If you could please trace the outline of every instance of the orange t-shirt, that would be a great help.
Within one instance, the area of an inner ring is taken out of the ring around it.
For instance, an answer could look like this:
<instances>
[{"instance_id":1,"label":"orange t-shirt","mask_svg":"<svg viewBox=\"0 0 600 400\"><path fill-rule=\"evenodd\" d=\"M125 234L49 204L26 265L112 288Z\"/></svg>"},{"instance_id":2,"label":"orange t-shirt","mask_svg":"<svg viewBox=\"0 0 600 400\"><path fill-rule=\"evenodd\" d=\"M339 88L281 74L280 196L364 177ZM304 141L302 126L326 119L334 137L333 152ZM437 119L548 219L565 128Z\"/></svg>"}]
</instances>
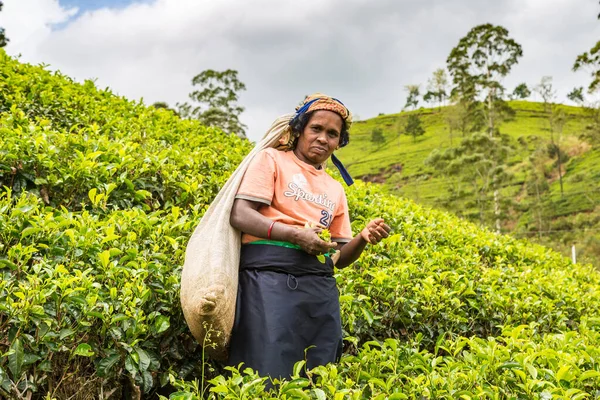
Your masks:
<instances>
[{"instance_id":1,"label":"orange t-shirt","mask_svg":"<svg viewBox=\"0 0 600 400\"><path fill-rule=\"evenodd\" d=\"M254 157L245 173L237 193L236 198L259 202L265 204L257 209L261 214L274 221L304 228L306 222L323 225L329 228L333 242L349 242L352 238L352 234L346 197L342 185L331 177L324 169L318 169L298 159L293 151L280 151L272 148L268 148L261 151ZM243 244L262 239L257 237L244 233L241 240Z\"/></svg>"}]
</instances>

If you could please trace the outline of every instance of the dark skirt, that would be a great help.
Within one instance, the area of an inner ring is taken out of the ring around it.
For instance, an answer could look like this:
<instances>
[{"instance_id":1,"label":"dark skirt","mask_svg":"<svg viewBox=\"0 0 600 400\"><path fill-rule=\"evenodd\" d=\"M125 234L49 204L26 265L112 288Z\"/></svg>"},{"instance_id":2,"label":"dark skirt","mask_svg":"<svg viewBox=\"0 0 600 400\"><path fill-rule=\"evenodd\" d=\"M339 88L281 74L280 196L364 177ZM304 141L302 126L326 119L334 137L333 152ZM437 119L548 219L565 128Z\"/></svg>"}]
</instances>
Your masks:
<instances>
[{"instance_id":1,"label":"dark skirt","mask_svg":"<svg viewBox=\"0 0 600 400\"><path fill-rule=\"evenodd\" d=\"M229 364L235 366L242 362L263 376L289 378L292 374L294 363L306 359L308 369L339 360L342 350L342 336L339 301L339 294L333 272L331 260L327 259L326 264L321 264L316 258L300 250L283 248L270 245L245 245L242 249L235 321L231 339Z\"/></svg>"}]
</instances>

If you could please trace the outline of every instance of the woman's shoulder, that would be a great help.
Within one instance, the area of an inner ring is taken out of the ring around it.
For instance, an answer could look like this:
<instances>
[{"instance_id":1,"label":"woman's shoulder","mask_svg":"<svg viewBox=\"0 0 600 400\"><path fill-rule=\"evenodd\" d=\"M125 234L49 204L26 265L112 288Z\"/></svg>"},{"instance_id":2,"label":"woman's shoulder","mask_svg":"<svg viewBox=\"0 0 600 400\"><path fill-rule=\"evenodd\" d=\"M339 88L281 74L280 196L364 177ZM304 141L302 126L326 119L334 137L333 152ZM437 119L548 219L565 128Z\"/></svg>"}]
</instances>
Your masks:
<instances>
[{"instance_id":1,"label":"woman's shoulder","mask_svg":"<svg viewBox=\"0 0 600 400\"><path fill-rule=\"evenodd\" d=\"M331 175L329 171L325 171L327 172L323 174L328 183L327 183L331 188L335 188L335 190L339 191L343 194L345 194L344 186L337 180L332 176Z\"/></svg>"},{"instance_id":2,"label":"woman's shoulder","mask_svg":"<svg viewBox=\"0 0 600 400\"><path fill-rule=\"evenodd\" d=\"M264 148L255 153L254 158L255 162L257 162L261 163L265 161L270 160L276 163L278 163L277 162L279 158L278 152L276 149L272 148Z\"/></svg>"},{"instance_id":3,"label":"woman's shoulder","mask_svg":"<svg viewBox=\"0 0 600 400\"><path fill-rule=\"evenodd\" d=\"M281 153L283 153L283 151L278 150L275 148L269 148L271 147L260 150L258 154L260 154L268 156L274 159L277 159L281 157Z\"/></svg>"}]
</instances>

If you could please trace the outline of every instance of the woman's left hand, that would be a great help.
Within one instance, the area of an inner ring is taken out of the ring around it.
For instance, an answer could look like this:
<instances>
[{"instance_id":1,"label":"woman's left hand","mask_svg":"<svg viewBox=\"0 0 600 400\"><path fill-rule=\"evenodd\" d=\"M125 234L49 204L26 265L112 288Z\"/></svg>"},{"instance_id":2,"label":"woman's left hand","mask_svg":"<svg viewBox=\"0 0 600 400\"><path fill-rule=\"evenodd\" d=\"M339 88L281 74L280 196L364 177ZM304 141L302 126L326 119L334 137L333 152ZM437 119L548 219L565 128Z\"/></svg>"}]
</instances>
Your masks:
<instances>
[{"instance_id":1,"label":"woman's left hand","mask_svg":"<svg viewBox=\"0 0 600 400\"><path fill-rule=\"evenodd\" d=\"M385 238L387 238L391 229L384 221L382 218L378 218L369 222L366 226L361 232L362 237L368 244L374 245L378 243Z\"/></svg>"}]
</instances>

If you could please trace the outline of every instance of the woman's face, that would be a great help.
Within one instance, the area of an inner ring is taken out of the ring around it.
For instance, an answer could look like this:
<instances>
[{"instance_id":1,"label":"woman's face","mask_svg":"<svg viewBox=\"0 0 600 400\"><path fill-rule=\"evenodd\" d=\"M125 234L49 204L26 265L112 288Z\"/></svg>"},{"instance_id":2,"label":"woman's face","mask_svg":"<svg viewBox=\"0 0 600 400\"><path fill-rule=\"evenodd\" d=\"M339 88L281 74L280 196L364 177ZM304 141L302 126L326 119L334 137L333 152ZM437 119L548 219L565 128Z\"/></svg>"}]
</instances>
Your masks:
<instances>
[{"instance_id":1,"label":"woman's face","mask_svg":"<svg viewBox=\"0 0 600 400\"><path fill-rule=\"evenodd\" d=\"M339 144L343 121L341 117L335 112L324 110L319 110L313 113L305 128L299 137L294 153L300 160L317 167L330 157Z\"/></svg>"}]
</instances>

